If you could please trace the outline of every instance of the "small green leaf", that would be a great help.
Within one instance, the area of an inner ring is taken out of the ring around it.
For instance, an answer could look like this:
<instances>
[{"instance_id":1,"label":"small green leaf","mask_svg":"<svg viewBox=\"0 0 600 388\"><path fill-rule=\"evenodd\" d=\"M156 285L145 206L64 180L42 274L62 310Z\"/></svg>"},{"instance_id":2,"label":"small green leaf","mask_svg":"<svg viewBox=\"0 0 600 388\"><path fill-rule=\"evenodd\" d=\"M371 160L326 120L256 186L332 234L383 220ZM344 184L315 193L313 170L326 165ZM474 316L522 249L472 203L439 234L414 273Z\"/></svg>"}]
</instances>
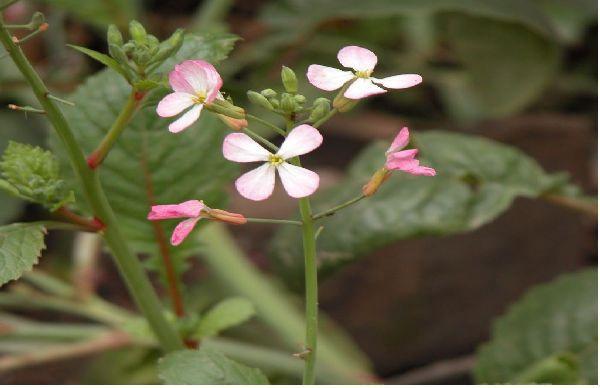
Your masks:
<instances>
[{"instance_id":1,"label":"small green leaf","mask_svg":"<svg viewBox=\"0 0 600 388\"><path fill-rule=\"evenodd\" d=\"M597 384L597 354L598 348L597 329L598 325L597 270L586 270L562 276L553 282L534 287L520 300L510 307L508 312L493 323L491 340L480 348L477 353L477 362L474 372L478 384L532 383L561 384Z\"/></svg>"},{"instance_id":2,"label":"small green leaf","mask_svg":"<svg viewBox=\"0 0 600 388\"><path fill-rule=\"evenodd\" d=\"M224 330L242 323L248 320L255 314L255 310L251 302L245 298L237 297L233 297L220 302L206 313L201 319L195 333L196 337L201 338L209 336L213 336Z\"/></svg>"},{"instance_id":3,"label":"small green leaf","mask_svg":"<svg viewBox=\"0 0 600 388\"><path fill-rule=\"evenodd\" d=\"M126 72L116 60L104 54L87 48L69 44L66 46L68 46L87 55L92 58L110 68L120 74L126 79L130 81L130 78Z\"/></svg>"},{"instance_id":4,"label":"small green leaf","mask_svg":"<svg viewBox=\"0 0 600 388\"><path fill-rule=\"evenodd\" d=\"M0 182L0 187L12 194L47 207L50 211L54 211L63 206L74 201L74 195L72 191L68 190L67 185L59 176L59 163L52 153L41 148L10 141L0 161L0 174L2 178Z\"/></svg>"},{"instance_id":5,"label":"small green leaf","mask_svg":"<svg viewBox=\"0 0 600 388\"><path fill-rule=\"evenodd\" d=\"M46 231L43 225L37 224L18 223L0 227L0 286L11 280L16 280L25 272L31 270L33 266L37 263L42 251L45 247L44 238Z\"/></svg>"},{"instance_id":6,"label":"small green leaf","mask_svg":"<svg viewBox=\"0 0 600 388\"><path fill-rule=\"evenodd\" d=\"M249 367L232 360L215 350L211 349L202 348L199 350L184 350L171 353L160 360L158 365L159 373L159 378L166 384L228 385L265 385L269 383L264 374L258 369Z\"/></svg>"}]
</instances>

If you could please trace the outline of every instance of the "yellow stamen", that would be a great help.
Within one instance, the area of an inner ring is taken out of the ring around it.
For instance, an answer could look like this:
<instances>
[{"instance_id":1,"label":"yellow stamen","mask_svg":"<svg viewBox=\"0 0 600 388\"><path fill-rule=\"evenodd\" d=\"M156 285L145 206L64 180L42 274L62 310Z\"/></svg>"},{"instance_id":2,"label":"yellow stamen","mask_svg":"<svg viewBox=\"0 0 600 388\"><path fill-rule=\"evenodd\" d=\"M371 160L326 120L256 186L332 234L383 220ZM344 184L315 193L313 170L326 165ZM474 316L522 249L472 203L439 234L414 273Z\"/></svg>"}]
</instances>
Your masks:
<instances>
[{"instance_id":1,"label":"yellow stamen","mask_svg":"<svg viewBox=\"0 0 600 388\"><path fill-rule=\"evenodd\" d=\"M280 156L275 154L271 154L268 159L268 163L269 163L274 166L276 166L281 165L284 161L284 159Z\"/></svg>"}]
</instances>

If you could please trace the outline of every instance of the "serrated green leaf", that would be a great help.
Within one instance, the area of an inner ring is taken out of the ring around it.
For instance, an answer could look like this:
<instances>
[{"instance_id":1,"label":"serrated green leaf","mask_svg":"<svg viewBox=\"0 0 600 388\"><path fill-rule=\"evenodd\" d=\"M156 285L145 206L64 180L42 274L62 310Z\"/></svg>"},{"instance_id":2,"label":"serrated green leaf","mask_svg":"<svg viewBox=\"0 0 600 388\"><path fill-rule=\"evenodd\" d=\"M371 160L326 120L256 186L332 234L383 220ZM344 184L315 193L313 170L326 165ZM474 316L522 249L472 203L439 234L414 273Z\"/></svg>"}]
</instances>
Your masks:
<instances>
[{"instance_id":1,"label":"serrated green leaf","mask_svg":"<svg viewBox=\"0 0 600 388\"><path fill-rule=\"evenodd\" d=\"M586 270L580 272L564 275L555 281L533 288L520 300L510 307L509 311L495 321L492 330L492 339L478 350L475 377L479 384L499 384L516 382L535 383L572 383L597 384L597 363L591 362L598 350L597 333L598 318L597 295L597 270Z\"/></svg>"},{"instance_id":2,"label":"serrated green leaf","mask_svg":"<svg viewBox=\"0 0 600 388\"><path fill-rule=\"evenodd\" d=\"M255 313L254 307L250 301L244 298L238 297L233 297L220 302L215 306L209 310L206 314L202 316L195 332L195 337L200 338L217 335L219 332L238 325L250 319Z\"/></svg>"},{"instance_id":3,"label":"serrated green leaf","mask_svg":"<svg viewBox=\"0 0 600 388\"><path fill-rule=\"evenodd\" d=\"M69 44L66 46L68 46L87 55L93 59L101 63L115 71L123 76L124 78L129 80L128 74L126 73L118 62L109 56L104 54L87 48Z\"/></svg>"},{"instance_id":4,"label":"serrated green leaf","mask_svg":"<svg viewBox=\"0 0 600 388\"><path fill-rule=\"evenodd\" d=\"M0 181L0 187L11 194L27 200L41 204L53 212L61 207L74 201L73 192L68 189L66 183L60 178L59 163L51 152L30 145L17 143L11 141L2 156L0 163L0 173L2 177Z\"/></svg>"},{"instance_id":5,"label":"serrated green leaf","mask_svg":"<svg viewBox=\"0 0 600 388\"><path fill-rule=\"evenodd\" d=\"M0 286L10 281L18 279L23 273L32 269L33 265L37 264L41 251L45 248L44 237L46 231L43 225L35 224L18 223L0 227Z\"/></svg>"},{"instance_id":6,"label":"serrated green leaf","mask_svg":"<svg viewBox=\"0 0 600 388\"><path fill-rule=\"evenodd\" d=\"M398 240L427 235L444 235L469 231L489 222L506 210L517 196L535 197L563 186L567 180L563 174L549 175L531 158L514 148L483 138L441 131L430 131L413 135L423 165L433 166L439 174L434 177L416 177L396 171L375 195L320 222L324 227L317 241L319 269L324 273L332 271L343 264L357 259L376 249ZM387 144L374 143L359 155L350 167L348 178L337 186L316 196L313 202L313 212L318 213L344 202L360 194L362 185L368 181L372 173L382 166ZM302 243L300 234L296 228L286 226L279 229L271 244L271 256L275 265L294 288L301 288L303 276Z\"/></svg>"},{"instance_id":7,"label":"serrated green leaf","mask_svg":"<svg viewBox=\"0 0 600 388\"><path fill-rule=\"evenodd\" d=\"M136 114L100 167L99 175L109 201L117 216L123 233L136 252L149 255L151 268L162 269L156 237L156 231L146 217L152 203L159 204L177 203L191 199L202 199L210 206L221 207L226 199L224 187L236 170L236 166L225 161L221 154L221 142L226 133L218 118L208 112L203 112L199 121L180 134L171 134L166 127L175 119L162 119L155 113L156 106L145 104ZM130 92L130 86L114 72L103 71L91 77L69 98L79 103L76 108L64 112L71 124L77 140L86 154L92 152L104 136L119 113ZM160 68L164 72L171 70L174 64L187 59L202 59L215 63L226 57L236 39L231 35L190 36L186 38L176 57L171 59ZM184 270L182 259L188 256L195 243L192 237L178 247L168 247L176 262L178 271ZM64 166L69 165L66 155L60 151L61 144L54 137L52 143ZM167 238L176 224L176 220L172 222L160 222ZM70 182L76 186L75 178L70 175ZM79 202L79 207L85 210L85 203ZM153 102L162 96L152 96Z\"/></svg>"},{"instance_id":8,"label":"serrated green leaf","mask_svg":"<svg viewBox=\"0 0 600 388\"><path fill-rule=\"evenodd\" d=\"M174 352L169 354L159 361L158 367L159 371L159 377L165 384L189 384L206 385L210 384L221 385L264 385L269 383L264 374L258 369L249 367L232 360L215 350L211 349L202 348L199 350L185 350Z\"/></svg>"}]
</instances>

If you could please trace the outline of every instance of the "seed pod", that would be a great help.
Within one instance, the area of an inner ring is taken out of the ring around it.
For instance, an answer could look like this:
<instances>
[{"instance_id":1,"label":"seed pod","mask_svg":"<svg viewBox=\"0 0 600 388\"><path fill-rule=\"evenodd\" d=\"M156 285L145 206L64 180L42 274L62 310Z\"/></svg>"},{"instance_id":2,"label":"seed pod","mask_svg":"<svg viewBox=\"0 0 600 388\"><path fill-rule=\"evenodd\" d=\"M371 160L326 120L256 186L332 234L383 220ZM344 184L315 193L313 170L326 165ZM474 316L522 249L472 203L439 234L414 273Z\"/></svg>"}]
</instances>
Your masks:
<instances>
[{"instance_id":1,"label":"seed pod","mask_svg":"<svg viewBox=\"0 0 600 388\"><path fill-rule=\"evenodd\" d=\"M123 46L123 37L116 25L112 24L108 26L107 33L107 40L109 44L112 44L120 47Z\"/></svg>"},{"instance_id":2,"label":"seed pod","mask_svg":"<svg viewBox=\"0 0 600 388\"><path fill-rule=\"evenodd\" d=\"M362 189L363 195L367 196L367 197L371 196L376 193L379 188L390 176L391 172L384 167L375 172L367 184L364 185Z\"/></svg>"},{"instance_id":3,"label":"seed pod","mask_svg":"<svg viewBox=\"0 0 600 388\"><path fill-rule=\"evenodd\" d=\"M273 109L273 105L261 94L254 91L248 91L247 93L248 99L249 99L251 103L258 105L266 109L271 110Z\"/></svg>"},{"instance_id":4,"label":"seed pod","mask_svg":"<svg viewBox=\"0 0 600 388\"><path fill-rule=\"evenodd\" d=\"M282 82L286 91L290 93L297 93L298 89L298 83L297 78L294 71L286 66L282 66L281 76Z\"/></svg>"},{"instance_id":5,"label":"seed pod","mask_svg":"<svg viewBox=\"0 0 600 388\"><path fill-rule=\"evenodd\" d=\"M31 30L35 30L41 27L45 22L45 17L43 13L39 12L35 12L32 16L31 20L29 24Z\"/></svg>"}]
</instances>

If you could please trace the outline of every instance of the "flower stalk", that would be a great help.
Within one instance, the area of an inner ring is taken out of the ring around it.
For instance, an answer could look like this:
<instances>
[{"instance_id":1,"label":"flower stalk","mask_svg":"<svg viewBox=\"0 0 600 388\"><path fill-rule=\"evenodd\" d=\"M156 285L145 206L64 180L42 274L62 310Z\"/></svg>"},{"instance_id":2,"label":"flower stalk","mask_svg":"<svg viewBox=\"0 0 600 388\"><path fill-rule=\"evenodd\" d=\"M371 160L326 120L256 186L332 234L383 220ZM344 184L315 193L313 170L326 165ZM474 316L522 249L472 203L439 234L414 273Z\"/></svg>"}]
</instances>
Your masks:
<instances>
[{"instance_id":1,"label":"flower stalk","mask_svg":"<svg viewBox=\"0 0 600 388\"><path fill-rule=\"evenodd\" d=\"M85 197L94 214L106 224L104 238L114 257L117 265L135 301L148 321L165 351L171 351L183 348L183 344L176 330L168 323L163 314L160 301L145 273L141 264L130 250L119 229L118 222L109 204L96 173L88 167L83 153L67 121L55 102L48 97L49 92L41 78L26 58L22 50L14 43L10 34L0 18L0 41L26 80L30 85L36 97L46 113L49 120L62 141L75 173L80 182Z\"/></svg>"}]
</instances>

